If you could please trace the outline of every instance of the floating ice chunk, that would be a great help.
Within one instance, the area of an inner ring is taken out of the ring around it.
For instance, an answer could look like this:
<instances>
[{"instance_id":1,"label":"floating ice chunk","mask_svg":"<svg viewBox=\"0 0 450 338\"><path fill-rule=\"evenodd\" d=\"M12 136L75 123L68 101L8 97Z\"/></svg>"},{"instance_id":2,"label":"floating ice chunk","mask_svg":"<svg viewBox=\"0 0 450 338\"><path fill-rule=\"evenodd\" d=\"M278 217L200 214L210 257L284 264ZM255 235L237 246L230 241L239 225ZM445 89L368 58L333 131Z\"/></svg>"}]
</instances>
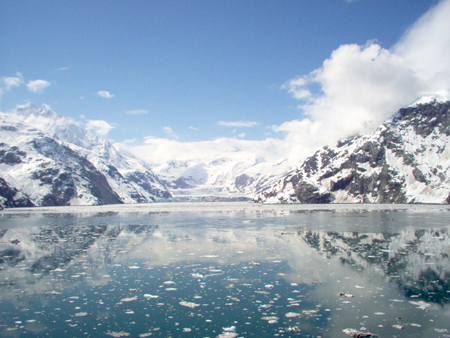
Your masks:
<instances>
[{"instance_id":1,"label":"floating ice chunk","mask_svg":"<svg viewBox=\"0 0 450 338\"><path fill-rule=\"evenodd\" d=\"M111 336L114 337L126 337L130 336L130 333L122 331L118 332L107 332L106 334Z\"/></svg>"},{"instance_id":2,"label":"floating ice chunk","mask_svg":"<svg viewBox=\"0 0 450 338\"><path fill-rule=\"evenodd\" d=\"M180 304L180 305L194 309L196 307L200 306L200 304L198 304L191 302L182 301L178 303Z\"/></svg>"},{"instance_id":3,"label":"floating ice chunk","mask_svg":"<svg viewBox=\"0 0 450 338\"><path fill-rule=\"evenodd\" d=\"M236 326L231 326L229 327L224 327L222 328L224 332L235 332L236 328Z\"/></svg>"},{"instance_id":4,"label":"floating ice chunk","mask_svg":"<svg viewBox=\"0 0 450 338\"><path fill-rule=\"evenodd\" d=\"M148 337L152 335L152 333L142 333L144 334L139 334L139 337L142 338Z\"/></svg>"},{"instance_id":5,"label":"floating ice chunk","mask_svg":"<svg viewBox=\"0 0 450 338\"><path fill-rule=\"evenodd\" d=\"M428 310L428 309L430 306L431 305L423 301L410 301L409 303L413 305L416 305L418 309L424 310Z\"/></svg>"},{"instance_id":6,"label":"floating ice chunk","mask_svg":"<svg viewBox=\"0 0 450 338\"><path fill-rule=\"evenodd\" d=\"M294 312L289 312L285 314L285 317L289 318L293 318L301 316L299 315L301 314Z\"/></svg>"},{"instance_id":7,"label":"floating ice chunk","mask_svg":"<svg viewBox=\"0 0 450 338\"><path fill-rule=\"evenodd\" d=\"M392 325L393 328L399 329L400 329L400 330L404 328L404 326L396 324Z\"/></svg>"},{"instance_id":8,"label":"floating ice chunk","mask_svg":"<svg viewBox=\"0 0 450 338\"><path fill-rule=\"evenodd\" d=\"M129 302L137 300L139 298L136 296L134 297L130 297L121 299L120 301L123 302Z\"/></svg>"},{"instance_id":9,"label":"floating ice chunk","mask_svg":"<svg viewBox=\"0 0 450 338\"><path fill-rule=\"evenodd\" d=\"M220 334L216 337L219 338L234 338L238 336L238 334L234 332L224 332Z\"/></svg>"},{"instance_id":10,"label":"floating ice chunk","mask_svg":"<svg viewBox=\"0 0 450 338\"><path fill-rule=\"evenodd\" d=\"M198 273L193 273L190 275L194 278L200 279L205 278L202 274Z\"/></svg>"},{"instance_id":11,"label":"floating ice chunk","mask_svg":"<svg viewBox=\"0 0 450 338\"><path fill-rule=\"evenodd\" d=\"M344 333L352 337L359 338L374 337L378 337L378 335L367 332L363 332L353 329L348 328L343 330Z\"/></svg>"},{"instance_id":12,"label":"floating ice chunk","mask_svg":"<svg viewBox=\"0 0 450 338\"><path fill-rule=\"evenodd\" d=\"M183 332L190 332L193 330L190 328L183 328Z\"/></svg>"},{"instance_id":13,"label":"floating ice chunk","mask_svg":"<svg viewBox=\"0 0 450 338\"><path fill-rule=\"evenodd\" d=\"M124 312L127 314L134 314L134 311L130 309L129 309Z\"/></svg>"},{"instance_id":14,"label":"floating ice chunk","mask_svg":"<svg viewBox=\"0 0 450 338\"><path fill-rule=\"evenodd\" d=\"M167 285L171 285L176 283L172 281L166 281L164 282L163 283L163 284Z\"/></svg>"},{"instance_id":15,"label":"floating ice chunk","mask_svg":"<svg viewBox=\"0 0 450 338\"><path fill-rule=\"evenodd\" d=\"M144 294L144 297L150 299L156 299L160 297L156 295L147 294Z\"/></svg>"},{"instance_id":16,"label":"floating ice chunk","mask_svg":"<svg viewBox=\"0 0 450 338\"><path fill-rule=\"evenodd\" d=\"M74 314L76 315L74 316L78 317L82 317L88 315L88 313L84 312L79 312Z\"/></svg>"}]
</instances>

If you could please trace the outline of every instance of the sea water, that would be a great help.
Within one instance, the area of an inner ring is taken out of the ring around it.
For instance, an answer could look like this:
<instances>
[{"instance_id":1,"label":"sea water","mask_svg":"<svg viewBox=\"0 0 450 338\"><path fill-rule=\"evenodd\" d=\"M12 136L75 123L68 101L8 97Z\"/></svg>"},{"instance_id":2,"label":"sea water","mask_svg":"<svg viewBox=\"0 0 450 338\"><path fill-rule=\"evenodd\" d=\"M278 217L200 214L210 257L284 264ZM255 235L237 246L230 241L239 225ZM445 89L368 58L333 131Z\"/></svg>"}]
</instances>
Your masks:
<instances>
[{"instance_id":1,"label":"sea water","mask_svg":"<svg viewBox=\"0 0 450 338\"><path fill-rule=\"evenodd\" d=\"M110 206L106 209L84 208L25 209L3 211L0 217L0 337L335 337L347 337L352 332L372 333L382 337L450 337L450 210L442 206L281 206L257 207L244 203L236 204L173 204L144 207Z\"/></svg>"}]
</instances>

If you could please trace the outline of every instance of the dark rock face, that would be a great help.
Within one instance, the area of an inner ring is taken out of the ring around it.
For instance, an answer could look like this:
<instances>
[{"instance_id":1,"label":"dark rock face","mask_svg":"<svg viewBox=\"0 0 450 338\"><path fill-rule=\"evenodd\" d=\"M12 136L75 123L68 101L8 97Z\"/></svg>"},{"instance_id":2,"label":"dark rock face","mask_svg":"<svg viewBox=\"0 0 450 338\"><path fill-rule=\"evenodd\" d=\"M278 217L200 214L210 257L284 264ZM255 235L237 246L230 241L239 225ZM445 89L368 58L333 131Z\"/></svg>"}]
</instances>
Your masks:
<instances>
[{"instance_id":1,"label":"dark rock face","mask_svg":"<svg viewBox=\"0 0 450 338\"><path fill-rule=\"evenodd\" d=\"M402 109L383 124L371 135L355 136L338 142L335 148L324 148L305 160L295 173L287 175L279 185L255 197L254 201L263 202L267 201L281 203L327 203L331 202L366 203L447 203L450 195L450 166L446 160L450 154L447 145L450 139L450 102L441 103L434 102Z\"/></svg>"},{"instance_id":2,"label":"dark rock face","mask_svg":"<svg viewBox=\"0 0 450 338\"><path fill-rule=\"evenodd\" d=\"M4 207L31 207L35 205L30 201L28 197L22 194L15 188L9 186L3 178L0 178L0 211Z\"/></svg>"},{"instance_id":3,"label":"dark rock face","mask_svg":"<svg viewBox=\"0 0 450 338\"><path fill-rule=\"evenodd\" d=\"M146 164L122 155L107 141L99 139L88 131L79 127L70 120L60 116L53 112L39 109L33 105L27 105L9 114L0 113L0 138L5 141L0 143L0 203L0 207L29 206L53 206L134 203L145 203L154 202L158 199L170 199L171 195L164 184L157 178ZM36 128L30 123L43 118L42 130ZM31 116L31 122L27 120Z\"/></svg>"},{"instance_id":4,"label":"dark rock face","mask_svg":"<svg viewBox=\"0 0 450 338\"><path fill-rule=\"evenodd\" d=\"M237 189L241 192L244 192L246 187L251 184L254 180L254 178L244 174L241 175L237 176L235 180L235 185Z\"/></svg>"}]
</instances>

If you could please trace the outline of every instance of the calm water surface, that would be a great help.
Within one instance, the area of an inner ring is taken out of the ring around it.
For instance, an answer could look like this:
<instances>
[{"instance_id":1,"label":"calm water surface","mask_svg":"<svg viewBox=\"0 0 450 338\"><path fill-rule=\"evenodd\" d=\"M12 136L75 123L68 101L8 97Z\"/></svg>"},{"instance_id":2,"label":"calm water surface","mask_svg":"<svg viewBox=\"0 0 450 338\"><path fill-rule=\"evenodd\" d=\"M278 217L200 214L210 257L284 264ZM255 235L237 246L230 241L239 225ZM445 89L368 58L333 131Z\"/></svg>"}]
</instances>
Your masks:
<instances>
[{"instance_id":1,"label":"calm water surface","mask_svg":"<svg viewBox=\"0 0 450 338\"><path fill-rule=\"evenodd\" d=\"M366 210L288 211L275 207L266 211L227 210L159 212L112 212L83 214L63 213L45 213L3 214L0 219L0 337L303 337L349 337L343 330L350 328L384 337L450 337L450 214L449 210Z\"/></svg>"}]
</instances>

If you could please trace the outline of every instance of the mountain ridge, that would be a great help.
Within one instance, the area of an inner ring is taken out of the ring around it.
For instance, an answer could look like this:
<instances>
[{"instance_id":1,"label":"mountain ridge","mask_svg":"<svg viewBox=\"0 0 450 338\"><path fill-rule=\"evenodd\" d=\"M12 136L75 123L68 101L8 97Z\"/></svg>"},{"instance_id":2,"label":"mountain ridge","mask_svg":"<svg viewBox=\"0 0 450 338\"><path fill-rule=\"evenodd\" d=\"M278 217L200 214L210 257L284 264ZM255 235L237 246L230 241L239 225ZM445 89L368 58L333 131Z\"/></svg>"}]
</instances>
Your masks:
<instances>
[{"instance_id":1,"label":"mountain ridge","mask_svg":"<svg viewBox=\"0 0 450 338\"><path fill-rule=\"evenodd\" d=\"M254 197L254 202L275 203L450 203L450 147L446 147L450 140L450 101L440 102L435 100L427 103L419 103L401 109L379 127L372 134L349 137L340 141L333 147L325 147L306 159L294 173L286 175L274 185Z\"/></svg>"},{"instance_id":2,"label":"mountain ridge","mask_svg":"<svg viewBox=\"0 0 450 338\"><path fill-rule=\"evenodd\" d=\"M107 141L98 138L90 132L80 127L73 120L60 116L48 109L40 109L33 104L27 104L10 113L0 113L0 177L1 181L0 198L0 205L4 207L27 206L82 205L128 203L148 203L172 197L167 189L146 164L141 161L123 156Z\"/></svg>"}]
</instances>

